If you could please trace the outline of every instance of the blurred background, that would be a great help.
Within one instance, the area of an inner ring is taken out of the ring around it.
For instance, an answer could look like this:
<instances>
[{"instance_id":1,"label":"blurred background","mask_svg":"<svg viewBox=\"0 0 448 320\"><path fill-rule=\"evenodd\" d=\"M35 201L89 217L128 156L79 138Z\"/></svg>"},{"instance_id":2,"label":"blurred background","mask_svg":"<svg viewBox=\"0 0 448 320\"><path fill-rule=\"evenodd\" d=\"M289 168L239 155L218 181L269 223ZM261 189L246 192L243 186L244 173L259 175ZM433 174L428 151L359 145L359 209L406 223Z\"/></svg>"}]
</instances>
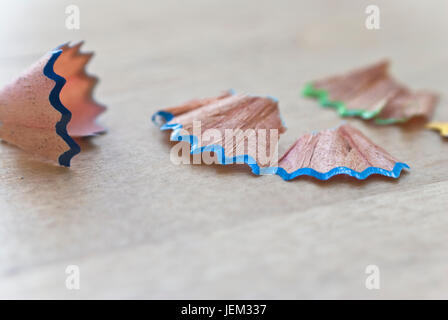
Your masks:
<instances>
[{"instance_id":1,"label":"blurred background","mask_svg":"<svg viewBox=\"0 0 448 320\"><path fill-rule=\"evenodd\" d=\"M233 170L225 168L200 166L176 166L170 163L168 139L148 122L154 111L196 97L211 96L229 88L260 95L276 96L280 101L280 111L288 129L279 142L280 155L303 133L337 126L341 121L333 110L320 109L314 101L301 98L300 93L305 82L388 58L392 61L392 75L412 88L426 88L442 94L434 119L448 121L446 103L448 52L448 2L443 0L310 1L218 0L47 1L1 0L0 9L0 86L4 85L49 50L65 42L85 40L84 50L96 52L87 70L101 79L95 91L96 99L109 108L99 119L110 131L86 143L69 170L40 163L21 151L2 142L0 150L0 298L343 298L447 298L447 180L446 142L430 131L389 126L379 128L355 119L347 120L413 169L397 181L375 178L365 183L342 178L324 184L307 178L287 184L278 177L253 177L247 168ZM381 290L367 290L365 267L371 264L378 265L382 276ZM69 290L65 286L67 265L79 265L81 290ZM373 4L380 8L380 30L366 29L366 6ZM80 12L80 29L66 28L66 7L75 4Z\"/></svg>"}]
</instances>

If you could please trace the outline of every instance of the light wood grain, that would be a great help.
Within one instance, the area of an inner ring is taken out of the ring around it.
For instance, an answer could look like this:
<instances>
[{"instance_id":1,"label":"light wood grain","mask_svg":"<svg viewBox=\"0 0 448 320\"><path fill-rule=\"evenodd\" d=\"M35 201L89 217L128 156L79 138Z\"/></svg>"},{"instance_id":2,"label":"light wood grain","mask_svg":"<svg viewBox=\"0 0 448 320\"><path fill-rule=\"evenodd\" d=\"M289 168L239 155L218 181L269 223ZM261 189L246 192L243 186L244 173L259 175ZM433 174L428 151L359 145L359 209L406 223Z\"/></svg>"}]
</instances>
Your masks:
<instances>
[{"instance_id":1,"label":"light wood grain","mask_svg":"<svg viewBox=\"0 0 448 320\"><path fill-rule=\"evenodd\" d=\"M95 97L110 108L100 120L110 131L83 144L83 152L73 160L71 170L33 160L26 153L4 143L0 144L0 298L448 298L448 142L435 133L415 126L404 128L395 126L377 127L358 120L347 120L395 156L411 165L412 171L395 180L376 177L363 182L341 177L326 183L307 178L288 182L274 176L254 177L249 170L197 165L173 165L169 160L168 138L149 123L150 115L162 106L170 106L195 97L209 96L229 88L279 98L281 114L289 130L280 139L280 154L301 134L336 126L341 122L334 111L319 108L314 101L300 98L300 88L308 81L388 57L392 60L392 74L412 87L436 90L443 95L434 119L448 121L445 93L448 88L447 1L376 1L381 10L381 30L369 31L364 26L366 1L172 1L11 1L0 2L0 86L6 83L51 48L70 40L86 40L86 49L97 52L88 70L101 78ZM65 6L76 3L81 8L81 30L73 31L65 29ZM381 289L369 291L364 287L366 265L377 264L381 272ZM65 286L65 266L80 265L82 289L69 291Z\"/></svg>"}]
</instances>

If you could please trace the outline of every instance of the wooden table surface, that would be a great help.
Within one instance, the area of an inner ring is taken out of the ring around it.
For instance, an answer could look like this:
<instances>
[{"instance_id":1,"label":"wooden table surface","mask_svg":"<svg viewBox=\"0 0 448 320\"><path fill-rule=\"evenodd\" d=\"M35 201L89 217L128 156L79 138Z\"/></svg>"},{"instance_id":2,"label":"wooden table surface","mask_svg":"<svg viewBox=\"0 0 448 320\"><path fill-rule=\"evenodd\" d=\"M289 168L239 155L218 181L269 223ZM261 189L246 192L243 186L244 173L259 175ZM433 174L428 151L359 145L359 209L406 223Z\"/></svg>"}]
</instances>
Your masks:
<instances>
[{"instance_id":1,"label":"wooden table surface","mask_svg":"<svg viewBox=\"0 0 448 320\"><path fill-rule=\"evenodd\" d=\"M85 49L97 52L87 70L101 78L94 96L109 108L100 119L109 132L82 144L83 152L74 158L70 169L44 164L4 142L0 146L0 298L425 298L448 298L448 140L416 125L379 127L354 119L346 120L413 169L396 180L376 177L360 182L343 176L324 183L308 178L286 182L276 176L253 177L249 169L199 165L173 165L169 159L170 147L166 137L148 121L154 111L195 97L210 96L229 88L261 95L271 95L279 98L281 114L289 130L280 139L280 154L301 134L336 126L342 122L333 110L320 109L314 101L300 97L300 89L307 81L390 57L393 75L413 88L427 88L439 92L442 97L433 119L448 121L447 101L444 95L448 90L447 1L374 1L381 9L381 30L365 29L365 7L373 1L222 1L213 0L171 1L5 1L0 4L0 86L4 85L51 48L70 40L86 40ZM79 5L81 22L79 31L65 28L65 7L70 4ZM80 290L68 290L65 285L67 264L80 267ZM379 266L381 289L366 290L366 265Z\"/></svg>"}]
</instances>

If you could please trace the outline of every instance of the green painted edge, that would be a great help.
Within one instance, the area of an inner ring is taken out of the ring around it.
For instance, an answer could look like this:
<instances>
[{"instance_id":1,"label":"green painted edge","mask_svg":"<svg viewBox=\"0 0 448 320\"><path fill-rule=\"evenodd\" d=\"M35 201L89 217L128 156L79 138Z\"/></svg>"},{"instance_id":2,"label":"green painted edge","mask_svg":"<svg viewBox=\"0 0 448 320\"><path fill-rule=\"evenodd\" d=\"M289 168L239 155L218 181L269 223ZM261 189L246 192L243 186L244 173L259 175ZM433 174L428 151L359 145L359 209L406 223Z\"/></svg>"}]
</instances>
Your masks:
<instances>
[{"instance_id":1,"label":"green painted edge","mask_svg":"<svg viewBox=\"0 0 448 320\"><path fill-rule=\"evenodd\" d=\"M339 115L343 117L359 117L365 120L369 120L375 118L379 114L381 110L374 111L358 110L348 110L344 102L340 101L333 101L328 98L329 94L326 90L316 89L312 83L307 83L304 88L302 92L303 96L317 99L321 106L326 107L330 107L336 109ZM384 125L397 123L401 123L407 121L407 119L380 119L378 118L373 121L378 124Z\"/></svg>"}]
</instances>

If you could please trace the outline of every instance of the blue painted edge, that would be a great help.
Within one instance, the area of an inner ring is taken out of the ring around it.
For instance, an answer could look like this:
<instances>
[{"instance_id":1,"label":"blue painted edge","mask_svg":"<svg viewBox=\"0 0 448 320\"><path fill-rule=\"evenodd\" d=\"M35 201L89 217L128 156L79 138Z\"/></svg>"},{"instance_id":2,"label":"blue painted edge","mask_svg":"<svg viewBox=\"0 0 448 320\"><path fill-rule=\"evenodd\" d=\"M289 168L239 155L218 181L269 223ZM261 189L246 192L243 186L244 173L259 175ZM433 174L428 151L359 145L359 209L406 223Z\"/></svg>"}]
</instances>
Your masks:
<instances>
[{"instance_id":1,"label":"blue painted edge","mask_svg":"<svg viewBox=\"0 0 448 320\"><path fill-rule=\"evenodd\" d=\"M399 177L403 169L411 169L408 165L401 162L397 162L392 170L388 170L376 167L370 167L361 172L356 171L347 167L337 167L325 173L319 172L311 168L302 168L290 173L280 167L259 167L255 160L249 154L230 157L225 156L224 148L219 145L210 145L198 147L198 140L196 136L192 135L181 135L182 124L167 124L175 117L171 113L164 111L158 111L152 116L152 120L156 125L160 125L161 120L166 123L161 125L160 130L172 130L170 141L185 141L190 143L191 147L191 155L208 151L209 152L213 151L217 156L220 165L237 164L247 164L251 169L254 174L258 175L263 174L263 175L276 174L286 181L291 180L299 176L312 176L320 180L327 180L336 175L340 175L345 174L356 178L360 180L364 180L371 175L378 174L389 177L395 178Z\"/></svg>"},{"instance_id":2,"label":"blue painted edge","mask_svg":"<svg viewBox=\"0 0 448 320\"><path fill-rule=\"evenodd\" d=\"M71 148L59 156L58 161L60 165L68 167L70 166L70 162L73 157L81 151L80 147L69 135L67 131L67 125L70 120L72 115L70 111L66 108L64 106L60 100L60 93L67 80L54 72L54 64L63 51L58 48L50 52L51 56L43 70L43 74L48 78L55 81L55 85L50 93L49 98L50 103L55 109L61 113L61 119L55 125L56 132L66 143Z\"/></svg>"}]
</instances>

